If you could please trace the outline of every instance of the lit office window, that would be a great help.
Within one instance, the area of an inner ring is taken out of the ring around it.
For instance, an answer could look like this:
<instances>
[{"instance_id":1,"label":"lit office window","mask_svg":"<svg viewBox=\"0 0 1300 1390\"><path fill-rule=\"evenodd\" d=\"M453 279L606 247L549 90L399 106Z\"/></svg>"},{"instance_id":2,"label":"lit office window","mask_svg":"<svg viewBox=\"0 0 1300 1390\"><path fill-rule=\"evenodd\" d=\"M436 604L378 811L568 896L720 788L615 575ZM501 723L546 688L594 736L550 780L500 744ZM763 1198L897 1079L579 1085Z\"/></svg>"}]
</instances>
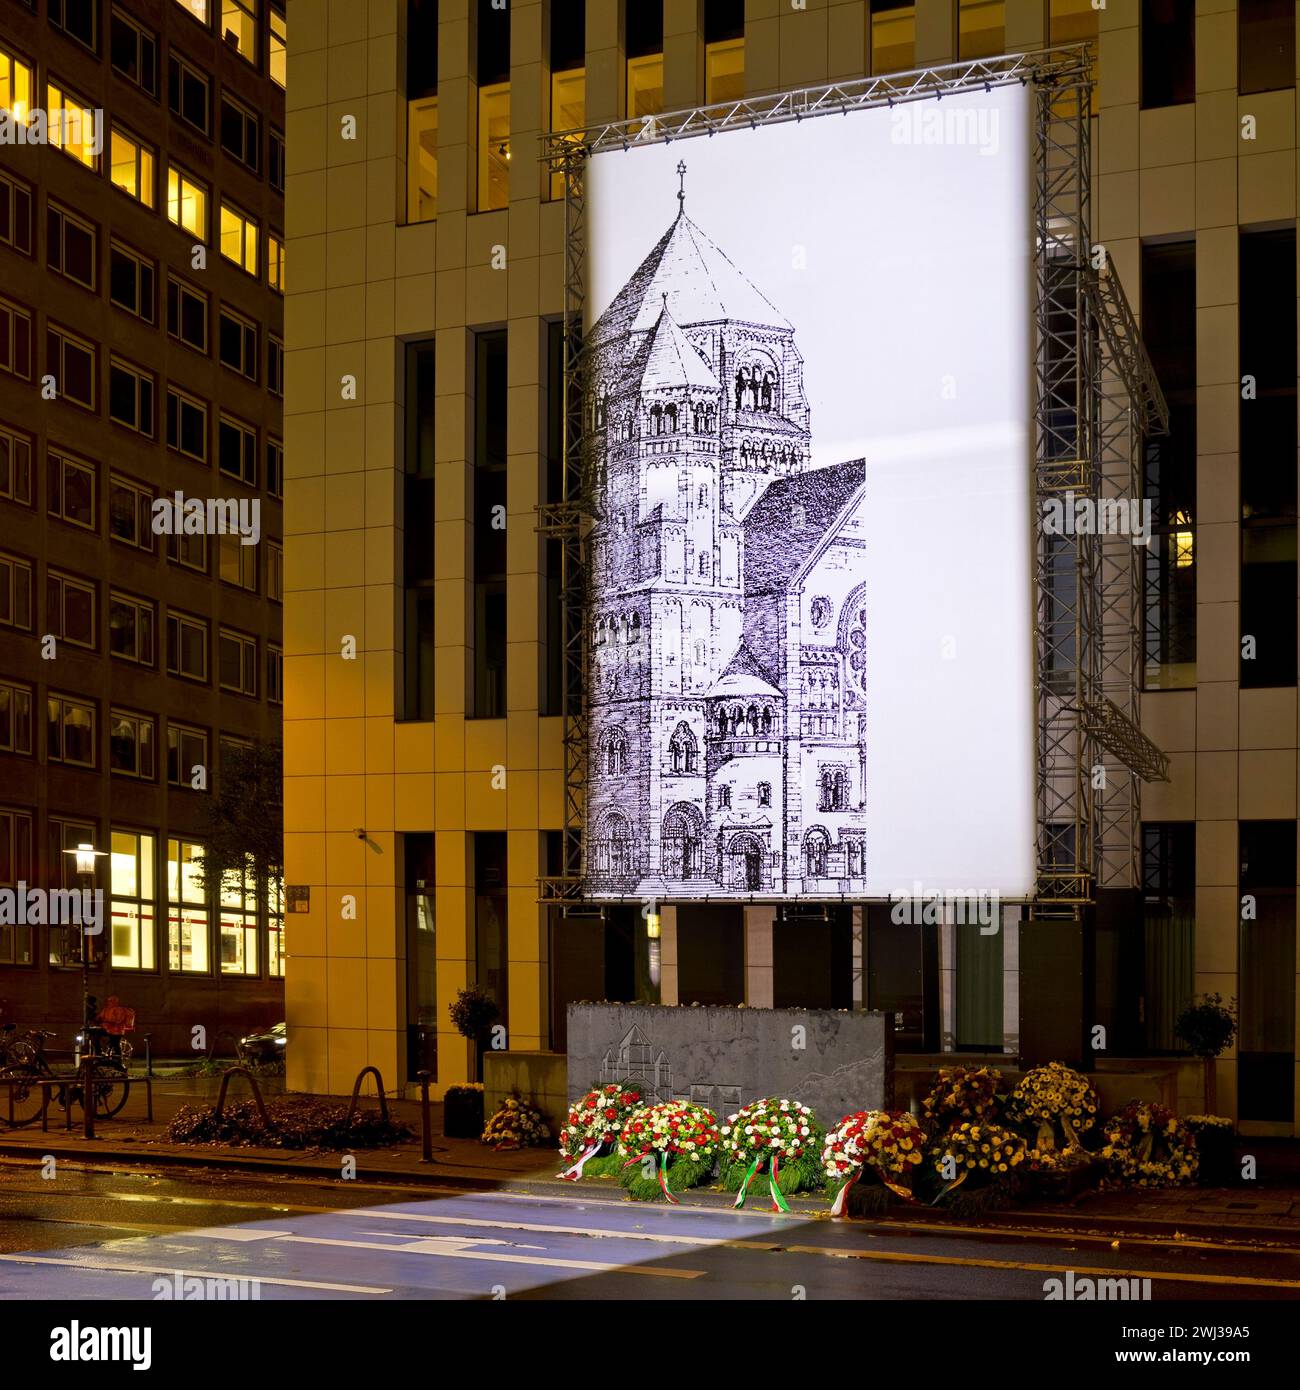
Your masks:
<instances>
[{"instance_id":1,"label":"lit office window","mask_svg":"<svg viewBox=\"0 0 1300 1390\"><path fill-rule=\"evenodd\" d=\"M251 874L245 873L232 884L223 878L220 893L220 960L222 974L255 975L258 970L257 937L257 897L255 881Z\"/></svg>"},{"instance_id":2,"label":"lit office window","mask_svg":"<svg viewBox=\"0 0 1300 1390\"><path fill-rule=\"evenodd\" d=\"M267 886L268 976L281 978L285 973L284 926L284 887L282 879L271 879Z\"/></svg>"},{"instance_id":3,"label":"lit office window","mask_svg":"<svg viewBox=\"0 0 1300 1390\"><path fill-rule=\"evenodd\" d=\"M268 235L267 260L268 284L274 289L283 294L285 290L285 244L281 238L272 233Z\"/></svg>"},{"instance_id":4,"label":"lit office window","mask_svg":"<svg viewBox=\"0 0 1300 1390\"><path fill-rule=\"evenodd\" d=\"M93 170L97 166L96 144L101 137L96 111L51 81L46 81L47 98L48 142Z\"/></svg>"},{"instance_id":5,"label":"lit office window","mask_svg":"<svg viewBox=\"0 0 1300 1390\"><path fill-rule=\"evenodd\" d=\"M736 101L744 96L744 0L705 0L704 14L705 66L705 103Z\"/></svg>"},{"instance_id":6,"label":"lit office window","mask_svg":"<svg viewBox=\"0 0 1300 1390\"><path fill-rule=\"evenodd\" d=\"M111 131L110 154L110 176L113 184L147 207L153 208L155 203L154 156L149 148L116 126Z\"/></svg>"},{"instance_id":7,"label":"lit office window","mask_svg":"<svg viewBox=\"0 0 1300 1390\"><path fill-rule=\"evenodd\" d=\"M879 74L907 70L914 66L915 58L915 5L912 0L871 0L870 6L872 73Z\"/></svg>"},{"instance_id":8,"label":"lit office window","mask_svg":"<svg viewBox=\"0 0 1300 1390\"><path fill-rule=\"evenodd\" d=\"M258 223L251 218L223 200L220 209L220 248L223 256L239 265L251 275L256 275L258 268Z\"/></svg>"},{"instance_id":9,"label":"lit office window","mask_svg":"<svg viewBox=\"0 0 1300 1390\"><path fill-rule=\"evenodd\" d=\"M0 108L11 112L15 120L26 122L30 114L34 80L33 68L16 57L12 52L0 47Z\"/></svg>"},{"instance_id":10,"label":"lit office window","mask_svg":"<svg viewBox=\"0 0 1300 1390\"><path fill-rule=\"evenodd\" d=\"M509 200L509 169L511 157L509 129L510 125L510 84L506 82L479 89L478 174L479 178L478 211L484 211L507 207Z\"/></svg>"},{"instance_id":11,"label":"lit office window","mask_svg":"<svg viewBox=\"0 0 1300 1390\"><path fill-rule=\"evenodd\" d=\"M178 4L206 27L209 23L210 12L209 5L209 0L174 0Z\"/></svg>"},{"instance_id":12,"label":"lit office window","mask_svg":"<svg viewBox=\"0 0 1300 1390\"><path fill-rule=\"evenodd\" d=\"M1005 46L1005 0L959 0L958 24L959 28L958 41L959 59L967 59L992 56L1001 53Z\"/></svg>"},{"instance_id":13,"label":"lit office window","mask_svg":"<svg viewBox=\"0 0 1300 1390\"><path fill-rule=\"evenodd\" d=\"M629 0L626 6L626 37L627 71L626 109L628 118L642 118L660 113L663 109L663 0Z\"/></svg>"},{"instance_id":14,"label":"lit office window","mask_svg":"<svg viewBox=\"0 0 1300 1390\"><path fill-rule=\"evenodd\" d=\"M1144 455L1144 496L1152 500L1152 538L1144 553L1144 681L1146 688L1192 688L1196 682L1197 623L1195 546L1197 401L1196 386L1195 241L1143 245L1141 249L1141 320L1144 340L1170 409L1170 432L1147 440Z\"/></svg>"},{"instance_id":15,"label":"lit office window","mask_svg":"<svg viewBox=\"0 0 1300 1390\"><path fill-rule=\"evenodd\" d=\"M206 895L199 878L204 852L201 844L170 838L168 842L167 880L169 969L174 972L205 973L209 971L208 914Z\"/></svg>"},{"instance_id":16,"label":"lit office window","mask_svg":"<svg viewBox=\"0 0 1300 1390\"><path fill-rule=\"evenodd\" d=\"M285 12L278 8L273 0L269 10L269 44L268 71L271 78L283 88L287 83L287 21Z\"/></svg>"},{"instance_id":17,"label":"lit office window","mask_svg":"<svg viewBox=\"0 0 1300 1390\"><path fill-rule=\"evenodd\" d=\"M111 833L110 873L111 877L111 961L114 968L150 970L156 966L155 899L155 836L115 829Z\"/></svg>"},{"instance_id":18,"label":"lit office window","mask_svg":"<svg viewBox=\"0 0 1300 1390\"><path fill-rule=\"evenodd\" d=\"M408 193L407 222L420 222L434 219L437 214L437 174L438 97L434 95L408 104Z\"/></svg>"},{"instance_id":19,"label":"lit office window","mask_svg":"<svg viewBox=\"0 0 1300 1390\"><path fill-rule=\"evenodd\" d=\"M227 45L233 48L250 63L256 64L257 0L222 0L222 13L221 17L222 35Z\"/></svg>"},{"instance_id":20,"label":"lit office window","mask_svg":"<svg viewBox=\"0 0 1300 1390\"><path fill-rule=\"evenodd\" d=\"M1090 0L1050 0L1049 15L1049 43L1054 46L1087 43L1090 47L1091 70L1094 81L1091 106L1092 114L1097 114L1097 81L1099 74L1099 11Z\"/></svg>"},{"instance_id":21,"label":"lit office window","mask_svg":"<svg viewBox=\"0 0 1300 1390\"><path fill-rule=\"evenodd\" d=\"M168 169L168 219L201 239L206 241L207 231L206 207L208 194L206 188L177 166L171 163Z\"/></svg>"},{"instance_id":22,"label":"lit office window","mask_svg":"<svg viewBox=\"0 0 1300 1390\"><path fill-rule=\"evenodd\" d=\"M407 110L407 222L412 223L434 219L437 211L438 55L438 0L407 0L406 86Z\"/></svg>"},{"instance_id":23,"label":"lit office window","mask_svg":"<svg viewBox=\"0 0 1300 1390\"><path fill-rule=\"evenodd\" d=\"M552 128L556 130L579 130L585 125L585 68L578 68L552 74ZM553 172L550 176L550 195L552 199L563 198L565 190L565 181L562 172Z\"/></svg>"}]
</instances>

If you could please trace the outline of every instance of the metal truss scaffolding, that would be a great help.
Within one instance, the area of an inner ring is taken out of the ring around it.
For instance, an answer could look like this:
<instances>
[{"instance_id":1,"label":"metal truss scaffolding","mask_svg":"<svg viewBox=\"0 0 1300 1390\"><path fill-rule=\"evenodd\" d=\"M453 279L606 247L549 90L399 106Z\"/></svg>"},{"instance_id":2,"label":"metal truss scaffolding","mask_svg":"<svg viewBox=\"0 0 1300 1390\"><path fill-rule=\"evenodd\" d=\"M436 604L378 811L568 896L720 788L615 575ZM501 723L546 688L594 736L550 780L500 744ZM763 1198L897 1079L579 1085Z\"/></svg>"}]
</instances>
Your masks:
<instances>
[{"instance_id":1,"label":"metal truss scaffolding","mask_svg":"<svg viewBox=\"0 0 1300 1390\"><path fill-rule=\"evenodd\" d=\"M586 161L595 153L858 110L889 107L1015 84L1030 87L1035 102L1036 444L1034 463L1037 507L1051 499L1138 504L1141 437L1167 428L1168 412L1117 276L1093 254L1090 231L1090 77L1088 49L1081 45L916 70L546 135L542 160L564 176L566 189L564 501L539 508L539 529L563 542L565 831L563 871L541 880L542 901L573 904L583 901L582 823L586 772L587 717L585 695L586 583L585 538L592 521L583 403L586 242L584 179ZM1097 535L1093 527L1048 537L1035 525L1037 635L1038 793L1038 884L1031 910L1035 917L1076 918L1099 886L1137 886L1138 784L1168 775L1165 756L1140 732L1137 710L1140 664L1142 554L1127 535Z\"/></svg>"}]
</instances>

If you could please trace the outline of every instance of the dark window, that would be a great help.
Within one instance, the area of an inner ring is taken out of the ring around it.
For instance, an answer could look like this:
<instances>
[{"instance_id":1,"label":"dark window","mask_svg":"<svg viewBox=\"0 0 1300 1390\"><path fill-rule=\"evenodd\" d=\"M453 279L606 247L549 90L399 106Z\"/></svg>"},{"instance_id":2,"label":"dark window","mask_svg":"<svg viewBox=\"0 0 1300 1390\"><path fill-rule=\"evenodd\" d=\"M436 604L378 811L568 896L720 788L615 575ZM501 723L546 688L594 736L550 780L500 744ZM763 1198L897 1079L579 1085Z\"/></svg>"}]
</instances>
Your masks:
<instances>
[{"instance_id":1,"label":"dark window","mask_svg":"<svg viewBox=\"0 0 1300 1390\"><path fill-rule=\"evenodd\" d=\"M91 290L96 288L96 232L94 227L54 204L47 202L47 260L50 267Z\"/></svg>"},{"instance_id":2,"label":"dark window","mask_svg":"<svg viewBox=\"0 0 1300 1390\"><path fill-rule=\"evenodd\" d=\"M259 168L259 124L256 116L223 94L221 101L220 139L223 150L255 170Z\"/></svg>"},{"instance_id":3,"label":"dark window","mask_svg":"<svg viewBox=\"0 0 1300 1390\"><path fill-rule=\"evenodd\" d=\"M408 0L407 15L407 54L406 97L411 100L435 94L437 90L438 34L438 0Z\"/></svg>"},{"instance_id":4,"label":"dark window","mask_svg":"<svg viewBox=\"0 0 1300 1390\"><path fill-rule=\"evenodd\" d=\"M1239 822L1240 870L1238 1112L1242 1120L1291 1123L1294 1113L1296 921L1296 822L1288 821L1243 821Z\"/></svg>"},{"instance_id":5,"label":"dark window","mask_svg":"<svg viewBox=\"0 0 1300 1390\"><path fill-rule=\"evenodd\" d=\"M153 493L146 487L117 476L111 476L109 488L109 534L116 540L153 553L152 511Z\"/></svg>"},{"instance_id":6,"label":"dark window","mask_svg":"<svg viewBox=\"0 0 1300 1390\"><path fill-rule=\"evenodd\" d=\"M169 278L167 286L167 329L169 334L201 352L207 354L207 326L208 304L206 296L174 278Z\"/></svg>"},{"instance_id":7,"label":"dark window","mask_svg":"<svg viewBox=\"0 0 1300 1390\"><path fill-rule=\"evenodd\" d=\"M49 514L88 529L97 529L96 508L96 466L50 451L47 458L47 510Z\"/></svg>"},{"instance_id":8,"label":"dark window","mask_svg":"<svg viewBox=\"0 0 1300 1390\"><path fill-rule=\"evenodd\" d=\"M157 95L157 42L154 35L131 20L114 8L111 17L110 44L111 63L114 68L151 95Z\"/></svg>"},{"instance_id":9,"label":"dark window","mask_svg":"<svg viewBox=\"0 0 1300 1390\"><path fill-rule=\"evenodd\" d=\"M219 357L222 364L246 376L251 380L257 380L257 328L252 323L237 317L223 306L219 314Z\"/></svg>"},{"instance_id":10,"label":"dark window","mask_svg":"<svg viewBox=\"0 0 1300 1390\"><path fill-rule=\"evenodd\" d=\"M257 436L255 430L224 417L219 421L219 467L222 472L237 478L252 486L257 484Z\"/></svg>"},{"instance_id":11,"label":"dark window","mask_svg":"<svg viewBox=\"0 0 1300 1390\"><path fill-rule=\"evenodd\" d=\"M282 496L283 472L283 444L279 441L268 438L266 445L266 473L265 484L268 494L274 497Z\"/></svg>"},{"instance_id":12,"label":"dark window","mask_svg":"<svg viewBox=\"0 0 1300 1390\"><path fill-rule=\"evenodd\" d=\"M1297 486L1295 465L1297 444L1296 233L1294 227L1239 235L1239 364L1245 382L1240 403L1240 496L1241 506L1240 679L1242 687L1295 686L1297 675L1296 595L1297 589Z\"/></svg>"},{"instance_id":13,"label":"dark window","mask_svg":"<svg viewBox=\"0 0 1300 1390\"><path fill-rule=\"evenodd\" d=\"M1141 311L1144 340L1170 409L1170 433L1147 439L1144 450L1144 490L1152 505L1152 538L1145 557L1144 610L1145 684L1152 688L1187 687L1195 684L1196 638L1196 379L1195 242L1183 241L1141 247Z\"/></svg>"},{"instance_id":14,"label":"dark window","mask_svg":"<svg viewBox=\"0 0 1300 1390\"><path fill-rule=\"evenodd\" d=\"M168 446L203 463L207 463L207 409L202 403L169 388L166 399L166 441Z\"/></svg>"},{"instance_id":15,"label":"dark window","mask_svg":"<svg viewBox=\"0 0 1300 1390\"><path fill-rule=\"evenodd\" d=\"M96 48L97 31L96 16L99 0L49 0L48 15L50 23L93 50Z\"/></svg>"},{"instance_id":16,"label":"dark window","mask_svg":"<svg viewBox=\"0 0 1300 1390\"><path fill-rule=\"evenodd\" d=\"M663 0L626 0L626 53L629 58L639 57L663 52Z\"/></svg>"},{"instance_id":17,"label":"dark window","mask_svg":"<svg viewBox=\"0 0 1300 1390\"><path fill-rule=\"evenodd\" d=\"M1195 931L1195 822L1144 823L1141 828L1142 850L1142 999L1143 1043L1146 1053L1175 1053L1183 1050L1173 1031L1177 1017L1192 995L1194 983Z\"/></svg>"},{"instance_id":18,"label":"dark window","mask_svg":"<svg viewBox=\"0 0 1300 1390\"><path fill-rule=\"evenodd\" d=\"M1193 102L1195 94L1195 0L1142 0L1140 36L1141 48L1141 105L1147 109Z\"/></svg>"},{"instance_id":19,"label":"dark window","mask_svg":"<svg viewBox=\"0 0 1300 1390\"><path fill-rule=\"evenodd\" d=\"M416 342L406 347L404 487L404 570L405 602L404 615L405 689L404 718L416 720L432 720L434 712L435 602L432 536L435 517L434 447L435 439L435 354L432 342Z\"/></svg>"},{"instance_id":20,"label":"dark window","mask_svg":"<svg viewBox=\"0 0 1300 1390\"><path fill-rule=\"evenodd\" d=\"M556 72L582 67L585 59L585 0L552 0L550 12L550 70Z\"/></svg>"},{"instance_id":21,"label":"dark window","mask_svg":"<svg viewBox=\"0 0 1300 1390\"><path fill-rule=\"evenodd\" d=\"M722 42L744 37L744 0L704 0L704 38L706 43Z\"/></svg>"},{"instance_id":22,"label":"dark window","mask_svg":"<svg viewBox=\"0 0 1300 1390\"><path fill-rule=\"evenodd\" d=\"M1238 0L1238 36L1239 90L1243 94L1290 88L1295 84L1295 35L1296 13L1294 0Z\"/></svg>"},{"instance_id":23,"label":"dark window","mask_svg":"<svg viewBox=\"0 0 1300 1390\"><path fill-rule=\"evenodd\" d=\"M268 181L271 187L283 194L286 186L285 146L283 134L272 127L269 132L268 155Z\"/></svg>"},{"instance_id":24,"label":"dark window","mask_svg":"<svg viewBox=\"0 0 1300 1390\"><path fill-rule=\"evenodd\" d=\"M546 622L546 659L543 714L556 715L563 713L564 645L565 635L562 584L563 542L549 537L544 545ZM564 326L561 321L547 324L546 379L547 383L546 486L545 500L550 504L563 501L564 392Z\"/></svg>"},{"instance_id":25,"label":"dark window","mask_svg":"<svg viewBox=\"0 0 1300 1390\"><path fill-rule=\"evenodd\" d=\"M267 346L267 389L271 394L283 396L284 391L284 345L275 338L268 337Z\"/></svg>"},{"instance_id":26,"label":"dark window","mask_svg":"<svg viewBox=\"0 0 1300 1390\"><path fill-rule=\"evenodd\" d=\"M504 331L477 334L475 364L474 566L475 591L475 652L474 713L476 717L504 717L505 711L506 648L505 633L506 603L506 465L507 339Z\"/></svg>"},{"instance_id":27,"label":"dark window","mask_svg":"<svg viewBox=\"0 0 1300 1390\"><path fill-rule=\"evenodd\" d=\"M72 337L64 331L52 326L47 326L47 372L54 374L61 398L72 401L91 409L95 409L95 355L93 346Z\"/></svg>"},{"instance_id":28,"label":"dark window","mask_svg":"<svg viewBox=\"0 0 1300 1390\"><path fill-rule=\"evenodd\" d=\"M109 416L116 422L149 436L154 435L154 383L150 376L118 361L112 361L110 365L109 386Z\"/></svg>"},{"instance_id":29,"label":"dark window","mask_svg":"<svg viewBox=\"0 0 1300 1390\"><path fill-rule=\"evenodd\" d=\"M206 135L209 129L209 82L198 70L172 53L168 60L168 101L170 109Z\"/></svg>"},{"instance_id":30,"label":"dark window","mask_svg":"<svg viewBox=\"0 0 1300 1390\"><path fill-rule=\"evenodd\" d=\"M473 836L475 903L475 932L474 981L497 1005L500 1024L508 1025L508 993L507 914L508 892L506 837L504 832L475 832Z\"/></svg>"},{"instance_id":31,"label":"dark window","mask_svg":"<svg viewBox=\"0 0 1300 1390\"><path fill-rule=\"evenodd\" d=\"M507 81L510 77L510 33L511 13L508 6L498 7L490 0L477 0L476 80L480 87Z\"/></svg>"},{"instance_id":32,"label":"dark window","mask_svg":"<svg viewBox=\"0 0 1300 1390\"><path fill-rule=\"evenodd\" d=\"M152 264L116 243L110 243L110 298L113 303L152 324L155 317L154 299L155 269Z\"/></svg>"},{"instance_id":33,"label":"dark window","mask_svg":"<svg viewBox=\"0 0 1300 1390\"><path fill-rule=\"evenodd\" d=\"M32 250L32 213L33 203L31 188L6 174L0 173L0 242L24 254L30 255Z\"/></svg>"}]
</instances>

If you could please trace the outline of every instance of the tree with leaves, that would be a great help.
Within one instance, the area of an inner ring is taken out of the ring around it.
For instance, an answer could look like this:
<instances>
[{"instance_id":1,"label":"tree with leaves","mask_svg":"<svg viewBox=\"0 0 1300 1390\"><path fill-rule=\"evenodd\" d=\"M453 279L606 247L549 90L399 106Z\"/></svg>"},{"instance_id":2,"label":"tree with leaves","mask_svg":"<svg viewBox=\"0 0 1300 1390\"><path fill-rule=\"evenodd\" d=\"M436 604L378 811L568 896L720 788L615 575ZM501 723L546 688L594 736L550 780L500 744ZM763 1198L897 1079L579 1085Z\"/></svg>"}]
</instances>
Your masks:
<instances>
[{"instance_id":1,"label":"tree with leaves","mask_svg":"<svg viewBox=\"0 0 1300 1390\"><path fill-rule=\"evenodd\" d=\"M239 891L247 881L255 886L259 905L265 901L267 884L283 878L282 750L279 741L258 741L246 747L227 746L223 751L215 789L208 799L204 832L205 854L196 874L204 891L217 898L222 890Z\"/></svg>"}]
</instances>

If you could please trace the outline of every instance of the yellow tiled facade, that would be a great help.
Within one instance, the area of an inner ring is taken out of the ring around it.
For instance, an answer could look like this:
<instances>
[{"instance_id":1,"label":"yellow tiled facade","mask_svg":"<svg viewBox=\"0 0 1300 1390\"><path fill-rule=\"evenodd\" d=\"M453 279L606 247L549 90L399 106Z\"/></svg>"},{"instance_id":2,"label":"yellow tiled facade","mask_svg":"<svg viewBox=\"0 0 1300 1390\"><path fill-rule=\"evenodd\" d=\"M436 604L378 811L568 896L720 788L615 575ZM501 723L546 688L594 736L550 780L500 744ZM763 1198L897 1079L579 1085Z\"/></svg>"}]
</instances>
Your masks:
<instances>
[{"instance_id":1,"label":"yellow tiled facade","mask_svg":"<svg viewBox=\"0 0 1300 1390\"><path fill-rule=\"evenodd\" d=\"M510 1047L547 1047L547 920L536 899L545 835L563 824L561 721L542 716L544 551L533 516L545 479L545 320L563 312L563 203L549 201L538 136L550 126L549 0L510 0L510 205L477 213L476 0L442 0L438 13L437 219L407 225L405 0L296 0L288 95L288 181L285 612L286 881L310 887L309 911L287 914L290 1086L340 1092L371 1062L389 1083L405 1081L405 920L397 838L403 832L435 832L439 1089L468 1076L468 1045L450 1029L446 1005L472 977L474 895L468 836L478 830L508 835ZM1196 0L1196 100L1186 105L1140 110L1139 0L1112 0L1098 11L1101 78L1094 124L1095 230L1137 305L1141 241L1195 235L1198 296L1198 687L1144 695L1144 726L1171 757L1171 781L1144 790L1143 818L1197 822L1196 989L1238 994L1236 819L1296 817L1298 723L1296 689L1238 690L1237 228L1295 222L1298 145L1295 90L1238 97L1236 0ZM508 329L506 718L472 720L473 634L472 534L473 330ZM403 341L436 339L436 717L429 723L398 722L402 679ZM746 0L743 84L752 95L869 73L873 30L865 0ZM588 125L625 116L624 28L619 0L586 0L585 96ZM663 0L663 109L689 108L705 100L704 0ZM958 0L916 0L914 62L939 64L959 57ZM1005 0L1003 51L1046 46L1049 0ZM1219 1067L1219 1109L1236 1113L1232 1054ZM1245 115L1257 119L1256 139L1240 139ZM493 767L506 768L505 788L493 788Z\"/></svg>"}]
</instances>

